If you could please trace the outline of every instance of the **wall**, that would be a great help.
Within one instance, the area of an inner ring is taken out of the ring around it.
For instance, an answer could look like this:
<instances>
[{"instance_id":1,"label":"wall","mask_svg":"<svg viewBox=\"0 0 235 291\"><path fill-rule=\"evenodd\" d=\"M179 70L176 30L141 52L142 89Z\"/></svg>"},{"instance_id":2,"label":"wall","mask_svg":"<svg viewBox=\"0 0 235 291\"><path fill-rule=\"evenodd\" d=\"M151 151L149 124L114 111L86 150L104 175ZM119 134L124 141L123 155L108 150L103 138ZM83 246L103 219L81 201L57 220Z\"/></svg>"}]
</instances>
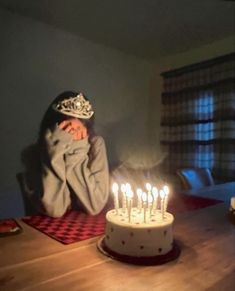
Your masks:
<instances>
[{"instance_id":1,"label":"wall","mask_svg":"<svg viewBox=\"0 0 235 291\"><path fill-rule=\"evenodd\" d=\"M96 119L97 131L106 138L109 159L111 167L119 162L139 163L138 156L147 140L147 131L148 99L150 71L150 64L145 61L93 43L63 31L4 10L0 10L0 31L1 41L0 52L1 62L0 69L1 91L0 123L1 131L0 170L0 215L17 216L22 215L22 202L18 185L15 176L21 169L20 156L21 150L36 139L41 118L50 102L60 93L66 90L80 90L88 96L93 104L96 111Z\"/></svg>"},{"instance_id":2,"label":"wall","mask_svg":"<svg viewBox=\"0 0 235 291\"><path fill-rule=\"evenodd\" d=\"M224 39L189 51L179 54L169 56L156 60L153 65L153 69L152 76L150 80L150 104L149 123L153 130L150 135L150 143L155 147L156 151L156 155L161 156L160 143L159 145L160 137L160 117L161 105L162 81L160 74L165 71L178 68L213 58L227 54L235 51L235 37L233 36Z\"/></svg>"},{"instance_id":3,"label":"wall","mask_svg":"<svg viewBox=\"0 0 235 291\"><path fill-rule=\"evenodd\" d=\"M159 142L160 138L160 104L162 88L161 72L222 55L233 51L235 40L231 37L191 51L159 59L151 64L147 62L77 37L69 33L12 13L0 9L0 54L1 62L0 69L1 91L0 122L1 137L0 164L0 216L19 216L23 214L23 207L19 189L15 176L21 169L20 156L21 150L36 139L40 120L48 105L56 95L65 90L80 90L89 96L96 110L96 123L98 132L105 137L107 145L109 161L111 166L121 162L134 167L147 167L157 163L162 159ZM150 101L149 98L149 82L150 84Z\"/></svg>"}]
</instances>

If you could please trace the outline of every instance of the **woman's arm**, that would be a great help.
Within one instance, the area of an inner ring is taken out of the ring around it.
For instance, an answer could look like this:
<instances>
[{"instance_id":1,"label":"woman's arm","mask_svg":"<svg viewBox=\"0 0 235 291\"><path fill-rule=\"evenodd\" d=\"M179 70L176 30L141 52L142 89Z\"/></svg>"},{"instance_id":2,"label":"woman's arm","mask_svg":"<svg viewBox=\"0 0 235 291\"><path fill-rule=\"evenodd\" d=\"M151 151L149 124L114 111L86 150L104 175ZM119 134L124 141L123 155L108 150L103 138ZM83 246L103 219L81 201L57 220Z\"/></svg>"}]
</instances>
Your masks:
<instances>
[{"instance_id":1,"label":"woman's arm","mask_svg":"<svg viewBox=\"0 0 235 291\"><path fill-rule=\"evenodd\" d=\"M73 141L72 152L66 154L66 167L67 165L66 177L69 185L72 189L77 197L79 202L82 206L88 213L93 215L97 214L102 210L106 203L108 199L109 191L109 173L107 157L105 144L103 138L99 136L93 138L90 146L87 138L83 139L79 141ZM88 152L91 145L92 157L89 160Z\"/></svg>"},{"instance_id":2,"label":"woman's arm","mask_svg":"<svg viewBox=\"0 0 235 291\"><path fill-rule=\"evenodd\" d=\"M64 157L65 154L69 149L72 142L72 136L58 127L57 126L53 132L49 128L45 135L45 140L44 147L41 152L42 172L42 184L43 192L41 200L43 206L47 214L53 217L61 217L66 211L70 205L71 202L69 190L66 183L66 171Z\"/></svg>"}]
</instances>

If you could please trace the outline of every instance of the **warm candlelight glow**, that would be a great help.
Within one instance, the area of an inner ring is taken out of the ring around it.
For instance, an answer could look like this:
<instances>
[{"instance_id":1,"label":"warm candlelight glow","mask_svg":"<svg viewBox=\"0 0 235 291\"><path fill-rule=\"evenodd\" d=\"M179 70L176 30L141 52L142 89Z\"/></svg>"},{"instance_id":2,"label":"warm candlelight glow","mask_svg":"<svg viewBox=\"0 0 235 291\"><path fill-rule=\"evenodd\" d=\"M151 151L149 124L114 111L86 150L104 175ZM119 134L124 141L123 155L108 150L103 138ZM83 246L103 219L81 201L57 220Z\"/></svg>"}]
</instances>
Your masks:
<instances>
[{"instance_id":1,"label":"warm candlelight glow","mask_svg":"<svg viewBox=\"0 0 235 291\"><path fill-rule=\"evenodd\" d=\"M142 192L142 200L143 202L147 202L147 196L146 192Z\"/></svg>"},{"instance_id":2,"label":"warm candlelight glow","mask_svg":"<svg viewBox=\"0 0 235 291\"><path fill-rule=\"evenodd\" d=\"M169 192L169 188L166 184L165 186L164 184L163 189L166 195L168 195L170 191Z\"/></svg>"},{"instance_id":3,"label":"warm candlelight glow","mask_svg":"<svg viewBox=\"0 0 235 291\"><path fill-rule=\"evenodd\" d=\"M126 190L126 185L125 184L121 184L121 191L123 194Z\"/></svg>"},{"instance_id":4,"label":"warm candlelight glow","mask_svg":"<svg viewBox=\"0 0 235 291\"><path fill-rule=\"evenodd\" d=\"M158 189L156 187L152 187L153 202L152 208L154 212L155 214L158 207Z\"/></svg>"},{"instance_id":5,"label":"warm candlelight glow","mask_svg":"<svg viewBox=\"0 0 235 291\"><path fill-rule=\"evenodd\" d=\"M158 195L158 189L155 187L152 188L152 193L154 197L157 197Z\"/></svg>"},{"instance_id":6,"label":"warm candlelight glow","mask_svg":"<svg viewBox=\"0 0 235 291\"><path fill-rule=\"evenodd\" d=\"M119 187L117 183L113 183L112 187L112 191L113 193L117 193L119 189Z\"/></svg>"},{"instance_id":7,"label":"warm candlelight glow","mask_svg":"<svg viewBox=\"0 0 235 291\"><path fill-rule=\"evenodd\" d=\"M148 197L148 203L151 204L152 204L153 200L153 198L151 194L149 194Z\"/></svg>"},{"instance_id":8,"label":"warm candlelight glow","mask_svg":"<svg viewBox=\"0 0 235 291\"><path fill-rule=\"evenodd\" d=\"M160 192L161 202L161 207L162 219L164 219L164 203L165 193L161 188Z\"/></svg>"},{"instance_id":9,"label":"warm candlelight glow","mask_svg":"<svg viewBox=\"0 0 235 291\"><path fill-rule=\"evenodd\" d=\"M144 191L142 194L142 198L144 210L144 223L146 223L146 215L147 201L147 195Z\"/></svg>"},{"instance_id":10,"label":"warm candlelight glow","mask_svg":"<svg viewBox=\"0 0 235 291\"><path fill-rule=\"evenodd\" d=\"M150 194L148 194L148 200L149 214L151 216L153 208L153 196Z\"/></svg>"},{"instance_id":11,"label":"warm candlelight glow","mask_svg":"<svg viewBox=\"0 0 235 291\"><path fill-rule=\"evenodd\" d=\"M136 191L137 197L137 207L140 212L141 210L142 200L141 202L142 192L143 192L139 187Z\"/></svg>"},{"instance_id":12,"label":"warm candlelight glow","mask_svg":"<svg viewBox=\"0 0 235 291\"><path fill-rule=\"evenodd\" d=\"M131 187L127 187L126 194L127 201L128 217L128 221L131 222L131 214L132 206L132 202L133 194L134 196L132 189L131 191Z\"/></svg>"},{"instance_id":13,"label":"warm candlelight glow","mask_svg":"<svg viewBox=\"0 0 235 291\"><path fill-rule=\"evenodd\" d=\"M136 191L137 197L141 199L142 193L143 192L139 187Z\"/></svg>"},{"instance_id":14,"label":"warm candlelight glow","mask_svg":"<svg viewBox=\"0 0 235 291\"><path fill-rule=\"evenodd\" d=\"M161 188L160 193L161 200L162 199L164 199L165 195L165 193Z\"/></svg>"},{"instance_id":15,"label":"warm candlelight glow","mask_svg":"<svg viewBox=\"0 0 235 291\"><path fill-rule=\"evenodd\" d=\"M131 189L131 185L128 183L126 183L125 187L126 191L130 191Z\"/></svg>"},{"instance_id":16,"label":"warm candlelight glow","mask_svg":"<svg viewBox=\"0 0 235 291\"><path fill-rule=\"evenodd\" d=\"M146 185L145 185L148 192L151 191L152 187L150 183L146 183Z\"/></svg>"},{"instance_id":17,"label":"warm candlelight glow","mask_svg":"<svg viewBox=\"0 0 235 291\"><path fill-rule=\"evenodd\" d=\"M170 191L169 187L166 183L160 190L155 186L151 185L148 181L145 185L146 190L144 192L141 188L137 188L134 192L132 189L132 185L127 182L119 185L116 183L112 183L112 190L114 197L114 207L116 211L117 215L122 213L118 213L120 207L122 208L122 212L127 216L130 223L131 219L131 213L133 210L136 214L137 209L140 215L143 210L144 218L144 223L148 219L147 214L148 212L150 217L160 214L163 220L166 216L167 210L168 198ZM123 205L119 206L120 202L119 200L120 198ZM118 196L121 195L121 197Z\"/></svg>"},{"instance_id":18,"label":"warm candlelight glow","mask_svg":"<svg viewBox=\"0 0 235 291\"><path fill-rule=\"evenodd\" d=\"M126 185L125 184L121 184L122 199L122 211L125 212L126 208L126 194L125 196L126 190Z\"/></svg>"},{"instance_id":19,"label":"warm candlelight glow","mask_svg":"<svg viewBox=\"0 0 235 291\"><path fill-rule=\"evenodd\" d=\"M133 194L134 195L132 190L131 189L127 189L126 193L126 197L129 199L133 198Z\"/></svg>"},{"instance_id":20,"label":"warm candlelight glow","mask_svg":"<svg viewBox=\"0 0 235 291\"><path fill-rule=\"evenodd\" d=\"M165 193L164 204L164 214L167 210L168 200L169 193L170 191L168 186L166 184L165 186L164 184L163 189Z\"/></svg>"}]
</instances>

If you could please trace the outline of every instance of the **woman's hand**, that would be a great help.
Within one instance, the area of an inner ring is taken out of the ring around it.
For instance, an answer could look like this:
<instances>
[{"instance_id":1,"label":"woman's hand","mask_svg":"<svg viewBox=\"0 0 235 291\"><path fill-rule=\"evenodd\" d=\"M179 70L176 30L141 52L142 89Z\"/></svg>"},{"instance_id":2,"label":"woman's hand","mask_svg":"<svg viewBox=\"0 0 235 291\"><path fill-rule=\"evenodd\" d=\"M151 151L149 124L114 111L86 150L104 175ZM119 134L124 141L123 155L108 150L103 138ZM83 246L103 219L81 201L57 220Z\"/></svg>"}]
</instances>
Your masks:
<instances>
[{"instance_id":1,"label":"woman's hand","mask_svg":"<svg viewBox=\"0 0 235 291\"><path fill-rule=\"evenodd\" d=\"M73 136L73 140L79 140L83 139L87 137L87 130L86 128L80 120L75 118L73 118L66 120L62 121L59 125L59 129L60 128Z\"/></svg>"}]
</instances>

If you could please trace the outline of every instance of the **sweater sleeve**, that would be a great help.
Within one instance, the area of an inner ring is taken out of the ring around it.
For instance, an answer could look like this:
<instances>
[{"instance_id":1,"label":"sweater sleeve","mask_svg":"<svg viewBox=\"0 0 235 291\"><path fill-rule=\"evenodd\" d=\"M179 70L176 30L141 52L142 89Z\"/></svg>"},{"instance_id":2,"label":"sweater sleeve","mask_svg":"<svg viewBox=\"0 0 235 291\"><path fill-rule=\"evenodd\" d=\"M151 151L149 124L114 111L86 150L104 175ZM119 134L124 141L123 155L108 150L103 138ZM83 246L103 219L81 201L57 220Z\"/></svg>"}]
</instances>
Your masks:
<instances>
[{"instance_id":1,"label":"sweater sleeve","mask_svg":"<svg viewBox=\"0 0 235 291\"><path fill-rule=\"evenodd\" d=\"M87 138L79 141L74 141L72 147L72 152L66 154L67 178L68 183L74 192L77 197L78 201L87 212L92 215L98 214L102 210L106 203L108 199L109 191L109 173L107 157L105 143L102 137L96 135L93 139L90 145ZM90 159L88 153L91 145L91 150L92 156Z\"/></svg>"},{"instance_id":2,"label":"sweater sleeve","mask_svg":"<svg viewBox=\"0 0 235 291\"><path fill-rule=\"evenodd\" d=\"M59 217L63 215L69 207L71 202L69 190L66 183L66 170L64 156L66 152L69 149L72 142L72 136L58 127L53 131L48 129L45 135L45 146L41 156L42 166L42 196L41 201L45 211L47 214L53 217Z\"/></svg>"}]
</instances>

